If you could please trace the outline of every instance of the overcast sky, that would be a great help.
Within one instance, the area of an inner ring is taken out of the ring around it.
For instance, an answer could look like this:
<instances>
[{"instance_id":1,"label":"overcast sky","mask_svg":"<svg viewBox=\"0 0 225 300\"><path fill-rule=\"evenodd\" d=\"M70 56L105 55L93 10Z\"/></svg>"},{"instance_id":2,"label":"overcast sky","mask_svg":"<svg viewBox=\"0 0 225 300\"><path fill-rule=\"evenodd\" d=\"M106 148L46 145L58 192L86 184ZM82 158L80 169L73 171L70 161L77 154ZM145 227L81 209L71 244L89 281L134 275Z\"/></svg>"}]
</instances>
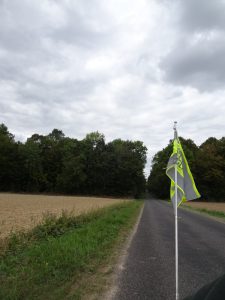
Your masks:
<instances>
[{"instance_id":1,"label":"overcast sky","mask_svg":"<svg viewBox=\"0 0 225 300\"><path fill-rule=\"evenodd\" d=\"M202 0L73 0L0 0L0 123L4 123L17 138L23 141L33 133L47 134L54 128L61 129L67 136L83 139L88 132L97 131L105 134L107 142L116 138L142 140L149 149L148 157L149 162L155 152L165 147L173 136L173 121L178 120L178 133L184 137L193 139L198 145L210 136L224 137L225 126L225 1L219 0L208 1Z\"/></svg>"}]
</instances>

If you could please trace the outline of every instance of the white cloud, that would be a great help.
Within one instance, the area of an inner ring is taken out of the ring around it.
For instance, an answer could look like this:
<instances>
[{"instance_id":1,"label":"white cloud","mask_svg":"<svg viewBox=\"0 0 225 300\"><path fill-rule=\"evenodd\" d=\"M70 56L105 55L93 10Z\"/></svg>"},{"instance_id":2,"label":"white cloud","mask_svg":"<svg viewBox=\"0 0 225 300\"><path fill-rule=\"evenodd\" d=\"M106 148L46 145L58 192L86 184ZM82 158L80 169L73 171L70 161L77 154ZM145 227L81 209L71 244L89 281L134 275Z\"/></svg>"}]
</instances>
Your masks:
<instances>
[{"instance_id":1,"label":"white cloud","mask_svg":"<svg viewBox=\"0 0 225 300\"><path fill-rule=\"evenodd\" d=\"M210 136L221 137L224 133L224 99L225 93L223 83L225 78L223 53L225 45L222 31L224 30L223 5L221 1L215 1L215 6L205 5L202 0L194 1L115 0L111 1L96 0L90 1L54 0L42 1L15 0L0 2L0 118L18 138L24 139L35 132L46 134L54 128L62 129L66 135L82 138L89 132L97 130L105 134L107 141L118 138L143 140L149 148L149 162L155 152L166 146L173 134L172 129L173 121L177 119L181 135L200 143Z\"/></svg>"}]
</instances>

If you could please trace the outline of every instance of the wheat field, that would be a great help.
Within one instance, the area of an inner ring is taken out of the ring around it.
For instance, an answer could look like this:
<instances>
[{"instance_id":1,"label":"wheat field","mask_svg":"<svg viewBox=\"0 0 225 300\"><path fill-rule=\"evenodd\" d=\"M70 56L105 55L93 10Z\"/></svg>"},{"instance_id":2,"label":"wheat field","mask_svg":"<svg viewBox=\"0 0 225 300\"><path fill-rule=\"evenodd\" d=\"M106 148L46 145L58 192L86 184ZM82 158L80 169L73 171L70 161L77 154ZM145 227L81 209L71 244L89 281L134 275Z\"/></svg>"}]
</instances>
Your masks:
<instances>
[{"instance_id":1,"label":"wheat field","mask_svg":"<svg viewBox=\"0 0 225 300\"><path fill-rule=\"evenodd\" d=\"M74 215L78 215L89 211L107 206L123 201L125 200L106 198L83 197L67 196L56 196L34 195L29 195L5 193L0 193L0 238L6 237L10 232L21 231L21 230L25 231L38 224L43 219L43 215L50 213L57 215L60 215L63 210L70 212L73 212Z\"/></svg>"},{"instance_id":2,"label":"wheat field","mask_svg":"<svg viewBox=\"0 0 225 300\"><path fill-rule=\"evenodd\" d=\"M221 203L223 202L199 202L201 201L197 202L188 201L184 203L186 204L184 205L192 206L190 207L196 208L212 210L216 211L220 211L225 212L225 202Z\"/></svg>"}]
</instances>

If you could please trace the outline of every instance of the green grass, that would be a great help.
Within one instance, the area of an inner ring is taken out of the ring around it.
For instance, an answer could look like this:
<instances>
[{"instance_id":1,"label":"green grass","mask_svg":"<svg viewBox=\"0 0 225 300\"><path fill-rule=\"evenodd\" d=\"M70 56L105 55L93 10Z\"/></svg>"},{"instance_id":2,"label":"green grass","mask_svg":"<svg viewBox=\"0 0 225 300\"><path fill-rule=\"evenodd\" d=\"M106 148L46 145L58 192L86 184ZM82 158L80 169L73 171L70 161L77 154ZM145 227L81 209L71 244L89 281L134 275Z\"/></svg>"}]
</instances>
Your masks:
<instances>
[{"instance_id":1,"label":"green grass","mask_svg":"<svg viewBox=\"0 0 225 300\"><path fill-rule=\"evenodd\" d=\"M86 290L90 292L91 288L91 282L84 285L82 282L90 275L97 274L100 268L106 265L122 235L132 227L139 213L142 203L137 201L131 201L131 202L120 204L81 216L75 217L64 214L58 219L52 216L48 216L43 224L36 227L30 232L26 234L17 234L11 237L5 249L1 252L0 271L0 298L5 300L10 299L84 299Z\"/></svg>"},{"instance_id":2,"label":"green grass","mask_svg":"<svg viewBox=\"0 0 225 300\"><path fill-rule=\"evenodd\" d=\"M190 206L184 205L181 206L187 208L188 208L188 209L196 211L207 214L213 217L221 218L225 219L225 213L221 211L211 210L210 210L203 208L195 208Z\"/></svg>"}]
</instances>

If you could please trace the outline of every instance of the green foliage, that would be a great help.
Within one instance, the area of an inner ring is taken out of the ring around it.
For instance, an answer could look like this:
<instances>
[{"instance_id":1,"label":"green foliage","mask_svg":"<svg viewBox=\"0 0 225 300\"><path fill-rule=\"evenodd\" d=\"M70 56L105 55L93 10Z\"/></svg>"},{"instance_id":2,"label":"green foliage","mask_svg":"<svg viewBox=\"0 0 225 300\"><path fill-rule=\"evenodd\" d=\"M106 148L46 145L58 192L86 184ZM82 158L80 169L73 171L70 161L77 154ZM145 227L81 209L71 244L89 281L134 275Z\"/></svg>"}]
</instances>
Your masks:
<instances>
[{"instance_id":1,"label":"green foliage","mask_svg":"<svg viewBox=\"0 0 225 300\"><path fill-rule=\"evenodd\" d=\"M203 194L206 199L212 199L225 201L225 155L223 158L221 151L221 144L220 140L214 139L214 143L211 137L199 147L197 158L198 169L196 169L197 173L197 181L199 185L199 189L203 191Z\"/></svg>"},{"instance_id":2,"label":"green foliage","mask_svg":"<svg viewBox=\"0 0 225 300\"><path fill-rule=\"evenodd\" d=\"M1 284L0 295L0 299L66 299L73 296L74 300L80 293L85 294L87 285L81 290L79 287L82 277L97 271L99 266L109 258L120 234L131 227L143 202L130 201L130 202L112 206L83 216L75 217L64 213L59 219L48 216L44 223L33 229L32 232L22 235L12 237L7 250L3 254L0 261L0 278Z\"/></svg>"},{"instance_id":3,"label":"green foliage","mask_svg":"<svg viewBox=\"0 0 225 300\"><path fill-rule=\"evenodd\" d=\"M166 167L170 156L172 152L172 142L171 140L169 144L167 147L155 154L152 161L152 169L147 183L148 191L158 197L163 199L168 197L168 194L170 183L168 179L165 175Z\"/></svg>"},{"instance_id":4,"label":"green foliage","mask_svg":"<svg viewBox=\"0 0 225 300\"><path fill-rule=\"evenodd\" d=\"M211 137L198 147L192 140L188 139L187 140L181 137L180 139L192 173L195 179L196 185L203 199L213 201L225 201L225 137L219 140ZM165 174L165 169L172 151L172 141L170 141L169 145L164 149L155 155L152 162L152 169L148 181L148 189L150 193L152 193L161 198L169 198L170 181Z\"/></svg>"},{"instance_id":5,"label":"green foliage","mask_svg":"<svg viewBox=\"0 0 225 300\"><path fill-rule=\"evenodd\" d=\"M139 141L125 141L118 139L106 144L104 135L98 132L93 132L86 135L85 139L79 141L65 136L61 130L55 129L46 136L37 134L33 134L24 144L15 142L13 136L3 123L0 127L0 167L1 171L0 180L0 191L44 192L70 194L122 196L128 196L137 198L142 196L145 192L146 183L143 171L146 161L146 156L147 148Z\"/></svg>"},{"instance_id":6,"label":"green foliage","mask_svg":"<svg viewBox=\"0 0 225 300\"><path fill-rule=\"evenodd\" d=\"M22 172L21 166L21 162L23 159L23 155L21 152L21 144L14 142L14 136L9 132L7 127L3 124L0 125L0 171L0 191L18 190L21 183L20 180L21 170Z\"/></svg>"}]
</instances>

